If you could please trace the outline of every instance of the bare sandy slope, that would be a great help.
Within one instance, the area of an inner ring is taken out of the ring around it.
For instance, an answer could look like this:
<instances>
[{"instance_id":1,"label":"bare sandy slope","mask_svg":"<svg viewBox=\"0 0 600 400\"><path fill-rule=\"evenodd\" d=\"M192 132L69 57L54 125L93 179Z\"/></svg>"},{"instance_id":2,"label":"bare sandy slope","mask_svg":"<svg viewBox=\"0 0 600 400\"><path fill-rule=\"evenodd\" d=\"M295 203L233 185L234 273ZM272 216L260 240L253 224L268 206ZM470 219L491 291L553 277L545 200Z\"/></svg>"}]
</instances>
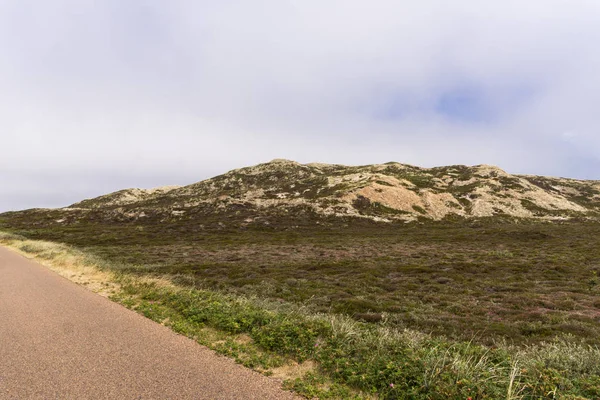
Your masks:
<instances>
[{"instance_id":1,"label":"bare sandy slope","mask_svg":"<svg viewBox=\"0 0 600 400\"><path fill-rule=\"evenodd\" d=\"M246 369L182 336L77 285L37 264L0 247L0 399L263 399L295 399L294 395L280 389L279 382Z\"/></svg>"}]
</instances>

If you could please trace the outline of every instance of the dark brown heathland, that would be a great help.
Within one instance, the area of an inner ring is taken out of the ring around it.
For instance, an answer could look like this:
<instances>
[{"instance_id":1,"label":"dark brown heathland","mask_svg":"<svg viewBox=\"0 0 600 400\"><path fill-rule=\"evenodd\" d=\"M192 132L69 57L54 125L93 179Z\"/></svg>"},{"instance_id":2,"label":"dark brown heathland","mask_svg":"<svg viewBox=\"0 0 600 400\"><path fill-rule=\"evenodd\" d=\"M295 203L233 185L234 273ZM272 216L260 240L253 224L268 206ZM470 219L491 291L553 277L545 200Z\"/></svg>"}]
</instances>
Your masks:
<instances>
[{"instance_id":1,"label":"dark brown heathland","mask_svg":"<svg viewBox=\"0 0 600 400\"><path fill-rule=\"evenodd\" d=\"M280 390L278 382L244 368L225 358L220 357L191 340L176 334L166 328L89 291L10 251L0 248L0 399L256 399L294 399L293 394Z\"/></svg>"}]
</instances>

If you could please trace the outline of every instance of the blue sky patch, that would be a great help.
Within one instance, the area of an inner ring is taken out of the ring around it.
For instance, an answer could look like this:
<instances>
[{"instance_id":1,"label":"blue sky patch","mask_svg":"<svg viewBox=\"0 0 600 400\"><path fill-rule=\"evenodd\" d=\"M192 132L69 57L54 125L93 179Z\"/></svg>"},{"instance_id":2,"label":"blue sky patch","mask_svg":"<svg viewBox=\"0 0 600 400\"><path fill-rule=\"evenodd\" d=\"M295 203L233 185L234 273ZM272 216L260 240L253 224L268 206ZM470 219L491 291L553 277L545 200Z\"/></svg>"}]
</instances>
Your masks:
<instances>
[{"instance_id":1,"label":"blue sky patch","mask_svg":"<svg viewBox=\"0 0 600 400\"><path fill-rule=\"evenodd\" d=\"M459 88L442 94L438 99L435 105L434 109L436 113L450 120L458 122L472 122L477 123L484 122L488 122L493 119L495 110L489 105L489 102L483 90Z\"/></svg>"}]
</instances>

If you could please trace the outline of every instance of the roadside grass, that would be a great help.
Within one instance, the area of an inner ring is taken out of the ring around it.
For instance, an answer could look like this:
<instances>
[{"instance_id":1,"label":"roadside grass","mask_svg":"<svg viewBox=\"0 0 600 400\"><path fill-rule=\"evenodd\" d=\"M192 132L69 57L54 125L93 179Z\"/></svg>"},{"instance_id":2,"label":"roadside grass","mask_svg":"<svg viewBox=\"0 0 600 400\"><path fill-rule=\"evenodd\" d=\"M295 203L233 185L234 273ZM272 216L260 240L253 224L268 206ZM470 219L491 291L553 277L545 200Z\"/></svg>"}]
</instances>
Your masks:
<instances>
[{"instance_id":1,"label":"roadside grass","mask_svg":"<svg viewBox=\"0 0 600 400\"><path fill-rule=\"evenodd\" d=\"M385 315L375 323L333 312L322 312L309 302L305 304L240 291L199 288L193 274L179 273L140 273L146 267L103 258L96 253L74 248L68 245L27 239L14 234L0 233L0 242L42 262L65 276L93 288L109 287L110 298L249 367L265 373L286 378L285 386L308 398L314 398L455 399L586 399L600 398L600 349L569 335L532 344L522 343L518 345L495 338L489 346L474 337L470 340L452 339L400 327ZM503 258L512 256L503 252L491 256ZM577 303L563 306L567 309L577 307Z\"/></svg>"},{"instance_id":2,"label":"roadside grass","mask_svg":"<svg viewBox=\"0 0 600 400\"><path fill-rule=\"evenodd\" d=\"M46 241L30 240L20 235L0 231L0 243L26 256L34 258L60 275L70 280L87 287L91 290L105 297L109 296L119 290L115 272L109 268L105 268L106 263L97 257L88 254L64 244Z\"/></svg>"}]
</instances>

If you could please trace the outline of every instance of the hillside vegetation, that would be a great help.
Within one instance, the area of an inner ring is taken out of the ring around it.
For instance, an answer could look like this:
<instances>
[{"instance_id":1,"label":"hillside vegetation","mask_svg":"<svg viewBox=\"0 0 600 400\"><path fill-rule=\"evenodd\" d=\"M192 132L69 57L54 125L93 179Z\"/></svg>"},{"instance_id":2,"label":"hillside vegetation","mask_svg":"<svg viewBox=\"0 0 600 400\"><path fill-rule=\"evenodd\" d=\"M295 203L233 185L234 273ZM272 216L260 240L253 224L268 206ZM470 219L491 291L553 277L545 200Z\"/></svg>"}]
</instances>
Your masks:
<instances>
[{"instance_id":1,"label":"hillside vegetation","mask_svg":"<svg viewBox=\"0 0 600 400\"><path fill-rule=\"evenodd\" d=\"M220 176L183 187L167 187L148 190L129 189L83 201L50 213L46 210L28 212L40 218L53 217L57 223L69 224L82 219L121 221L152 219L171 221L203 218L201 225L207 227L241 227L284 223L286 213L295 216L289 220L316 217L325 219L336 216L334 224L346 218L360 218L381 222L444 220L495 217L545 220L596 219L600 214L600 182L535 176L511 175L496 167L484 165L422 168L396 163L352 167L326 164L302 164L285 160L275 160L270 163L234 170Z\"/></svg>"}]
</instances>

